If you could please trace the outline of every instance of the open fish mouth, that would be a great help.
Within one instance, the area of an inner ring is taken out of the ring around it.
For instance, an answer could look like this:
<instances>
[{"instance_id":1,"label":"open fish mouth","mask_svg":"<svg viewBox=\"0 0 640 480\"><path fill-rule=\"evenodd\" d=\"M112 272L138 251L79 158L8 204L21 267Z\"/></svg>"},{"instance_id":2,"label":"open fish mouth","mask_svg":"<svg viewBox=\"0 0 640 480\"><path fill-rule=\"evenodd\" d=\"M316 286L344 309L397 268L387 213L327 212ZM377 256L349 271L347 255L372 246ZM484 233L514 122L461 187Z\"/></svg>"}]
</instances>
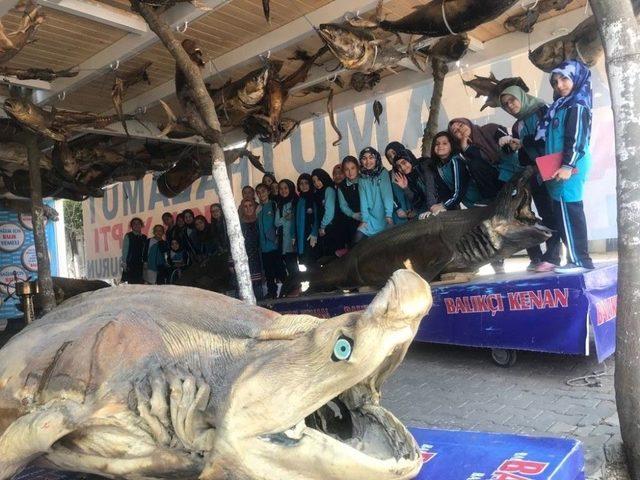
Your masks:
<instances>
[{"instance_id":1,"label":"open fish mouth","mask_svg":"<svg viewBox=\"0 0 640 480\"><path fill-rule=\"evenodd\" d=\"M365 463L376 467L382 472L392 472L400 478L419 469L420 461L420 450L414 438L405 426L388 410L372 401L361 402L362 383L355 387L359 393L354 396L351 389L331 400L285 431L262 436L262 440L279 444L286 447L295 447L305 442L321 445L335 453L351 457L354 463ZM360 396L357 406L352 399Z\"/></svg>"}]
</instances>

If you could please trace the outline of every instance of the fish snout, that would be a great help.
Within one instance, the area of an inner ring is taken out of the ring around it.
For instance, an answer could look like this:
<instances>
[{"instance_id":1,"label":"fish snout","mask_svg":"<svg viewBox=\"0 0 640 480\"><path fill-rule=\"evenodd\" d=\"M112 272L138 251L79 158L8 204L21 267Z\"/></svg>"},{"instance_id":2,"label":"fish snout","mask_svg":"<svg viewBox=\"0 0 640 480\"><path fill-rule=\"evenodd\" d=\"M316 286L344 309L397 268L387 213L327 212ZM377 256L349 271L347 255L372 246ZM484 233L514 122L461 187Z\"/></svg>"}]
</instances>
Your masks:
<instances>
[{"instance_id":1,"label":"fish snout","mask_svg":"<svg viewBox=\"0 0 640 480\"><path fill-rule=\"evenodd\" d=\"M420 275L411 270L403 269L394 272L385 286L376 296L366 311L374 320L392 328L402 327L408 324L416 327L431 307L433 302L430 286Z\"/></svg>"}]
</instances>

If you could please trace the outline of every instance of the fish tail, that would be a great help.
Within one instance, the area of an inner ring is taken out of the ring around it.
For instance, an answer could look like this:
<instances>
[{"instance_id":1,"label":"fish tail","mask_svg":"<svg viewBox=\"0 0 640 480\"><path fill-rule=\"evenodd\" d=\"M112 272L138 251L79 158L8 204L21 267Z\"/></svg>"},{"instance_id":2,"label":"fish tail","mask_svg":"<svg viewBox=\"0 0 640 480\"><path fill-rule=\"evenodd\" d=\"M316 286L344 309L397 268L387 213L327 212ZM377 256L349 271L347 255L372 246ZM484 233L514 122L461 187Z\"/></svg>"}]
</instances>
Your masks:
<instances>
[{"instance_id":1,"label":"fish tail","mask_svg":"<svg viewBox=\"0 0 640 480\"><path fill-rule=\"evenodd\" d=\"M167 103L160 99L159 101L167 117L167 122L161 133L162 136L166 136L174 130L177 126L177 118L175 114L171 108Z\"/></svg>"}]
</instances>

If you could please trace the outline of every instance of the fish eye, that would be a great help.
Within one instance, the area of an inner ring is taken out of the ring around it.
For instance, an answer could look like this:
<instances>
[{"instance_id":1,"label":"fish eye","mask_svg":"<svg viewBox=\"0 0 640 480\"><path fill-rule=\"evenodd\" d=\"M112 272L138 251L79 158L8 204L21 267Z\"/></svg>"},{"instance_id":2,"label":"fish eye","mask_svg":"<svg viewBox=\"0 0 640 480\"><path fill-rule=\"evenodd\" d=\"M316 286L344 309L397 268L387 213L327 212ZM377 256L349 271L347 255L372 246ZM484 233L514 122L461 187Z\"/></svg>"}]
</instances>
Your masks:
<instances>
[{"instance_id":1,"label":"fish eye","mask_svg":"<svg viewBox=\"0 0 640 480\"><path fill-rule=\"evenodd\" d=\"M334 362L350 360L349 359L351 356L353 345L353 340L343 335L341 335L338 339L334 345L333 352L331 358Z\"/></svg>"},{"instance_id":2,"label":"fish eye","mask_svg":"<svg viewBox=\"0 0 640 480\"><path fill-rule=\"evenodd\" d=\"M513 190L511 194L512 197L514 197L518 194L518 190L517 188Z\"/></svg>"}]
</instances>

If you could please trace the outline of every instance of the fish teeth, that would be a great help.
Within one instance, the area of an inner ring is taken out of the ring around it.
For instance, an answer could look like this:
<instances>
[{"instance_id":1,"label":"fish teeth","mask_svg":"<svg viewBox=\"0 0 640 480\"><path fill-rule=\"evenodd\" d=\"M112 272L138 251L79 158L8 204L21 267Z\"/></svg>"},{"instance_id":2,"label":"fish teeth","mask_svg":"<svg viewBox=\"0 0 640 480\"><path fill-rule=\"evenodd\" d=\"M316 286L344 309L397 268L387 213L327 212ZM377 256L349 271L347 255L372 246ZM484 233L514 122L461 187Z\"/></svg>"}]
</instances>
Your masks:
<instances>
[{"instance_id":1,"label":"fish teeth","mask_svg":"<svg viewBox=\"0 0 640 480\"><path fill-rule=\"evenodd\" d=\"M297 440L301 439L303 434L304 430L306 426L303 419L300 422L293 427L285 431L284 433L287 437L292 439Z\"/></svg>"}]
</instances>

